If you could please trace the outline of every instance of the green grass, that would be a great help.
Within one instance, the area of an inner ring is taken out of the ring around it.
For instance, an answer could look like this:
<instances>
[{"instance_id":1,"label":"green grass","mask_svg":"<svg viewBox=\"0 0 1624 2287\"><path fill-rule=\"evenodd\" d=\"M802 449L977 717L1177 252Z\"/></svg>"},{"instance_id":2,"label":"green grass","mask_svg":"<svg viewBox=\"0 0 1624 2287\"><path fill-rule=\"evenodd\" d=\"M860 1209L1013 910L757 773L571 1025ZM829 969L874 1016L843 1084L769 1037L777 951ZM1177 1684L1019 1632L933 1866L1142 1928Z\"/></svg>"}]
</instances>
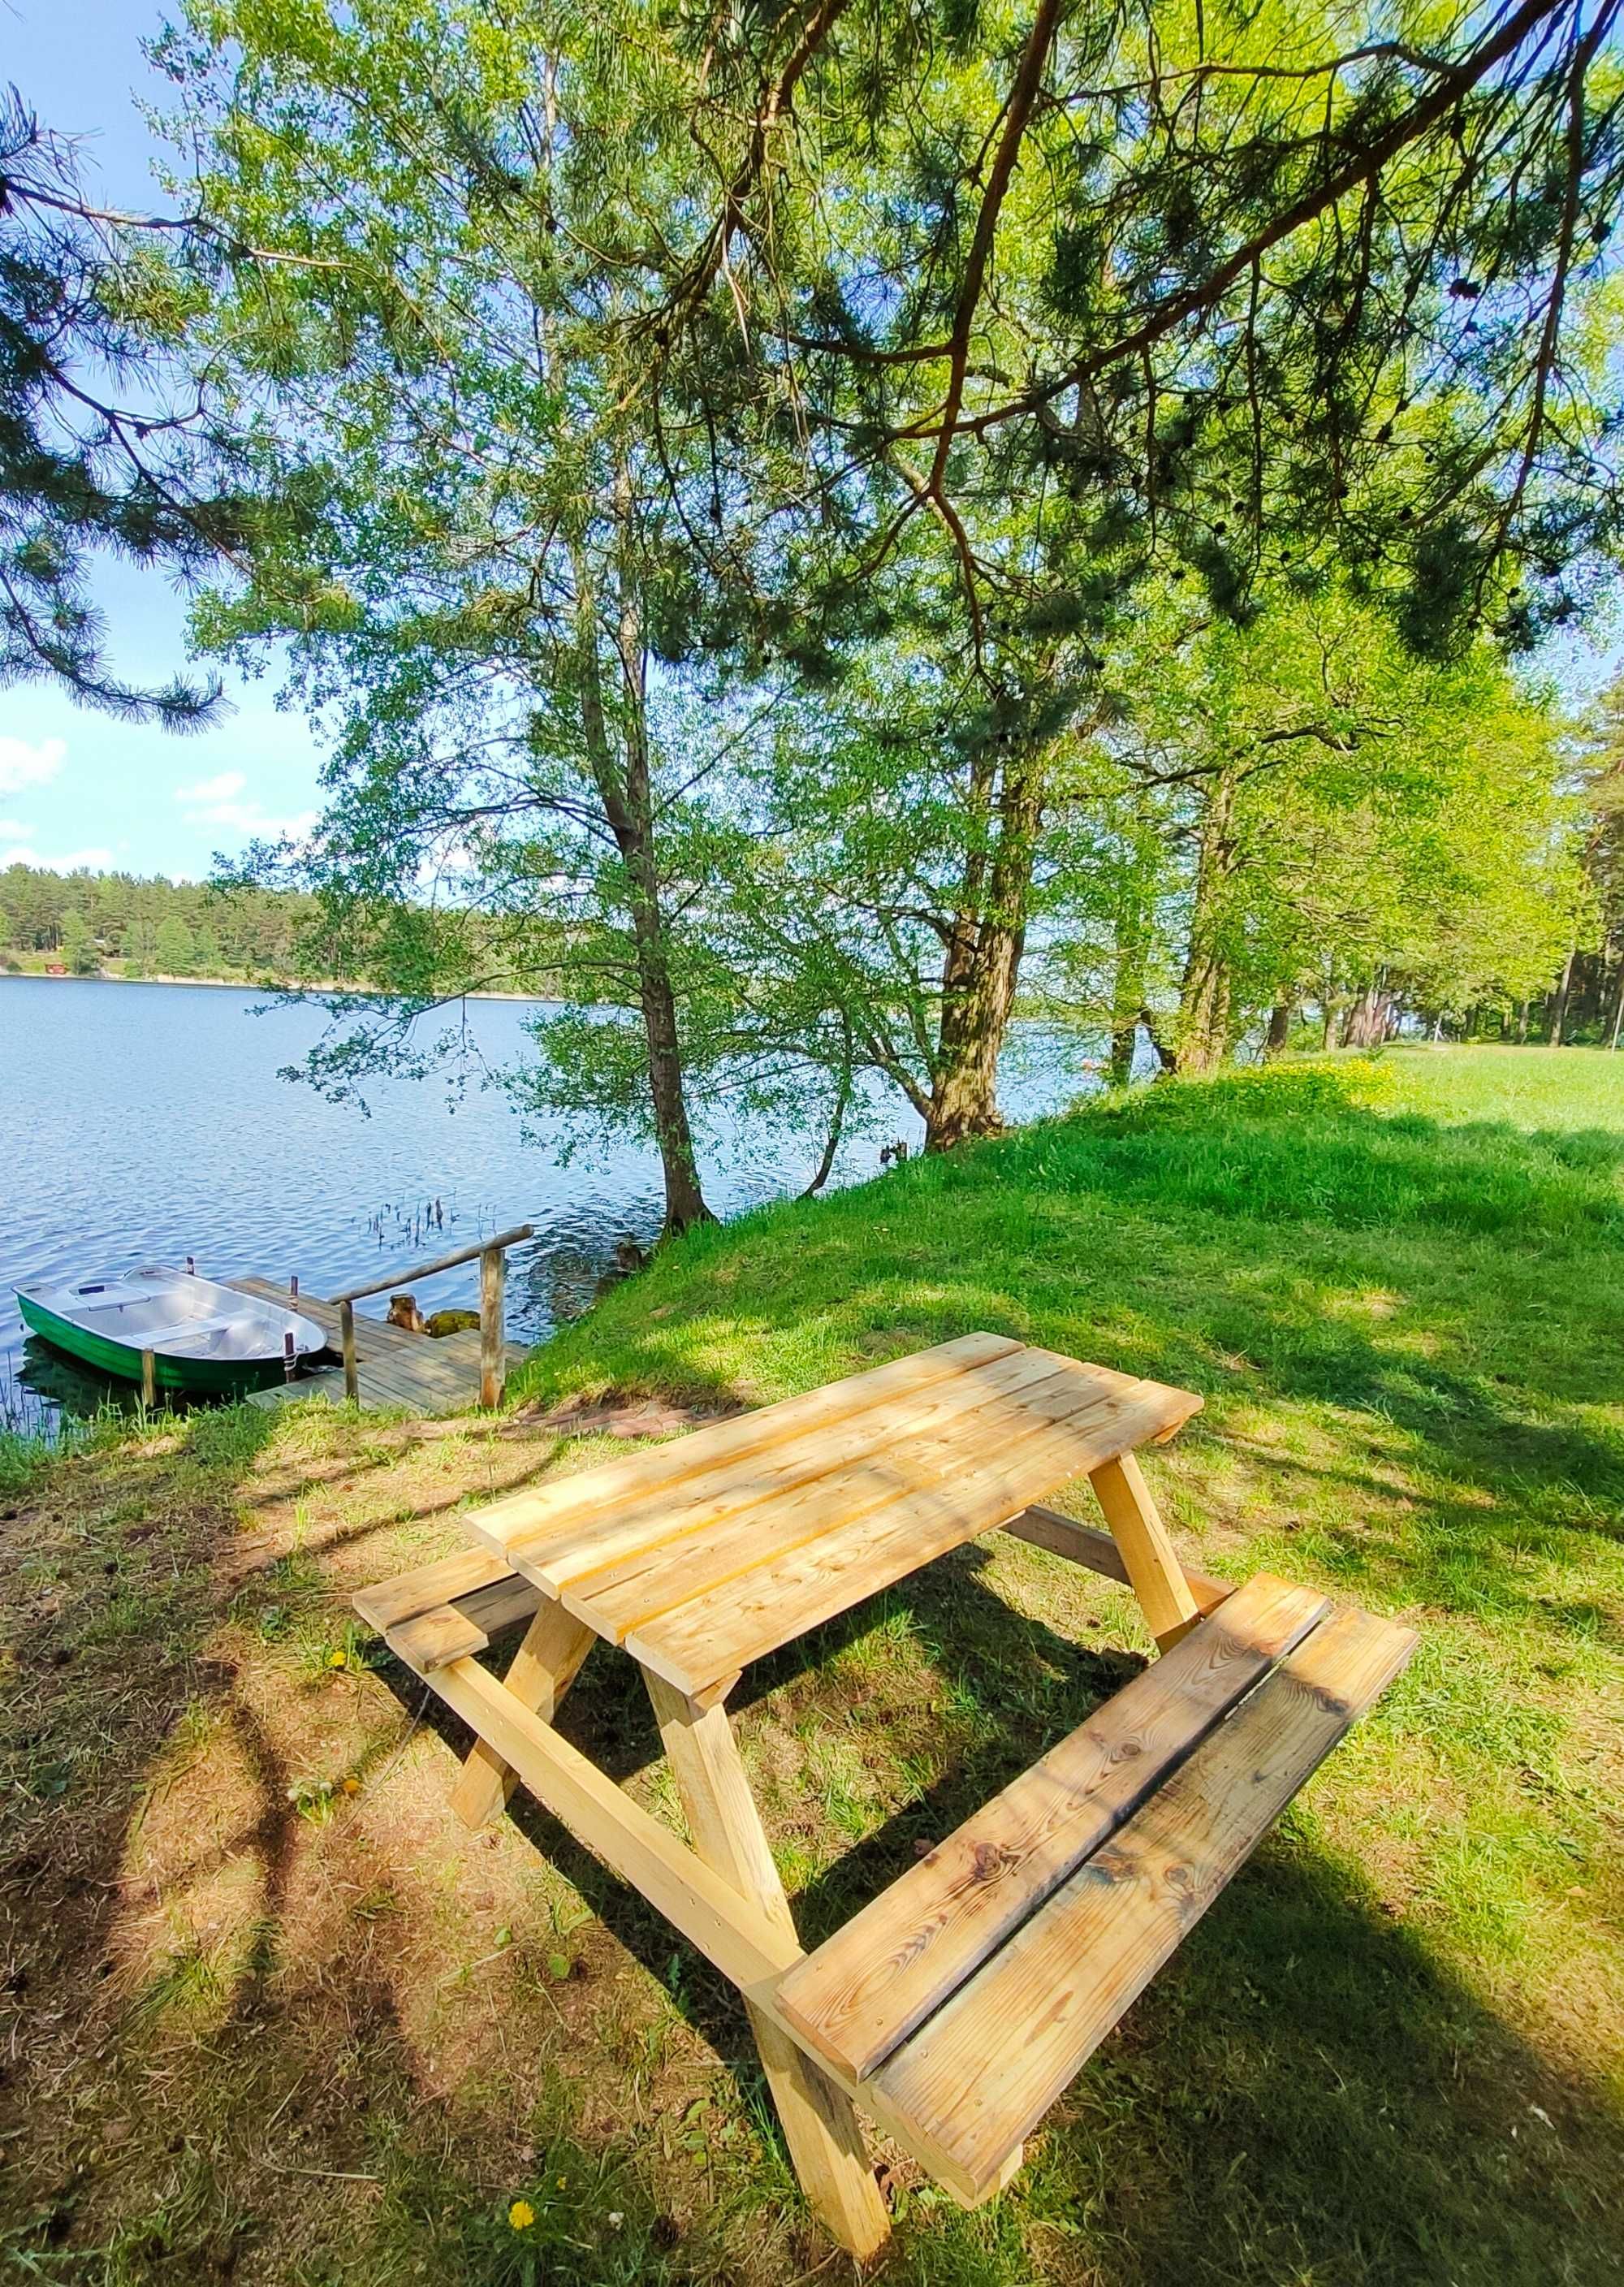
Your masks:
<instances>
[{"instance_id":1,"label":"green grass","mask_svg":"<svg viewBox=\"0 0 1624 2287\"><path fill-rule=\"evenodd\" d=\"M1265 1566L1414 1623L1421 1650L1085 2069L1000 2200L968 2216L901 2164L887 2278L923 2287L1539 2287L1615 2281L1624 2237L1624 1883L1617 1811L1624 1789L1624 1057L1540 1049L1397 1053L1158 1088L838 1195L691 1234L526 1365L516 1399L619 1390L760 1402L980 1326L1197 1389L1205 1410L1146 1465L1187 1558L1235 1579ZM0 2278L497 2287L553 2279L746 2287L852 2278L800 2210L732 1991L533 1808L473 1845L443 1808L449 1761L421 1689L351 1621L350 1588L456 1546L459 1506L624 1448L522 1408L499 1432L421 1434L335 1408L272 1418L250 1407L99 1431L80 1451L27 1460L0 1552L0 1925L11 1951L0 2011ZM1123 1591L994 1535L754 1669L735 1699L737 1737L805 1936L815 1943L1136 1671L1149 1642ZM565 1727L656 1815L674 1815L652 1721L627 1662L594 1658L567 1705Z\"/></svg>"},{"instance_id":2,"label":"green grass","mask_svg":"<svg viewBox=\"0 0 1624 2287\"><path fill-rule=\"evenodd\" d=\"M1596 1052L1420 1050L1166 1086L893 1175L815 1207L786 1205L685 1239L531 1362L523 1385L539 1399L621 1388L761 1400L792 1393L890 1352L982 1326L1200 1389L1206 1409L1152 1469L1186 1550L1232 1578L1266 1565L1418 1623L1423 1644L1411 1672L1079 2085L1035 2172L1003 2203L1030 2227L954 2222L947 2240L981 2250L962 2275L1014 2283L1060 2234L1112 2278L1544 2280L1613 2275L1598 2211L1620 2108L1617 1803L1624 1610L1624 1060ZM958 1596L928 1582L889 1600L914 1626L918 1665L957 1675L942 1708L957 1805L1075 1718L1076 1683L1060 1657L1011 1639L966 1575ZM857 1729L827 1755L829 1864L868 1832L887 1840L857 1855L867 1886L903 1863L910 1782ZM1059 1567L1034 1559L1022 1576L1023 1608L1041 1618L1059 1610ZM815 1926L856 1903L837 1873L804 1901ZM851 1769L867 1751L880 1770L866 1798ZM1179 2189L1153 2196L1153 2153Z\"/></svg>"}]
</instances>

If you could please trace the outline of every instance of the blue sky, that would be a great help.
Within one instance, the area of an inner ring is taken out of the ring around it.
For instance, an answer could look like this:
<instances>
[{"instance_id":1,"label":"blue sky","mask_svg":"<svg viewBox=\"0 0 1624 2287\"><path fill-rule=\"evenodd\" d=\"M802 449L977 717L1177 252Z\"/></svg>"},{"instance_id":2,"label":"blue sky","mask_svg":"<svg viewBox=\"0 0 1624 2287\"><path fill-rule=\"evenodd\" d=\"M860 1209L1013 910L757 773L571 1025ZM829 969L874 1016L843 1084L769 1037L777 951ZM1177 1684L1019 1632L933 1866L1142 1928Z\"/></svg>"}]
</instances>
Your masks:
<instances>
[{"instance_id":1,"label":"blue sky","mask_svg":"<svg viewBox=\"0 0 1624 2287\"><path fill-rule=\"evenodd\" d=\"M0 688L0 867L16 858L59 867L72 861L201 878L217 850L233 854L255 835L308 821L316 810L318 753L302 715L277 711L275 675L256 682L226 678L233 708L213 728L186 737L120 724L79 706L43 682ZM136 104L159 93L139 44L163 20L159 0L0 0L0 76L15 82L24 100L51 128L78 138L88 184L110 202L150 208L159 202L150 170L154 146ZM162 574L108 563L98 574L98 597L109 621L113 667L133 682L160 683L185 664L185 605Z\"/></svg>"}]
</instances>

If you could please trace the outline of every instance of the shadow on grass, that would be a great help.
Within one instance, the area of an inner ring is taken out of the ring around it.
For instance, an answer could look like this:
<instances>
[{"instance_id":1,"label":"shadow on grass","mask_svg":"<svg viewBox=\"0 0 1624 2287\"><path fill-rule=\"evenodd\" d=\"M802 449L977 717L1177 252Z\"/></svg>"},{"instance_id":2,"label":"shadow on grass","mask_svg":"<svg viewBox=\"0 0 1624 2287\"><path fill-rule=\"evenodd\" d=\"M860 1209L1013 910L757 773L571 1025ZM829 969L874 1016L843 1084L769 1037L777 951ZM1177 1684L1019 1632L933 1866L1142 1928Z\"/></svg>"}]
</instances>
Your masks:
<instances>
[{"instance_id":1,"label":"shadow on grass","mask_svg":"<svg viewBox=\"0 0 1624 2287\"><path fill-rule=\"evenodd\" d=\"M1013 2283L1031 2277L1021 2225L1072 2231L1085 2215L1093 2281L1307 2279L1495 2283L1606 2276L1578 2254L1566 2270L1549 2268L1552 2219L1565 2213L1591 2233L1621 2124L1602 2095L1554 2069L1388 1914L1360 1866L1317 1845L1310 1806L1290 1813L1105 2044L1029 2149L1028 2175L998 2207L972 2220L943 2209L903 2231L892 2263L898 2275ZM877 1622L903 1617L929 1644L943 1685L985 1715L971 1745L936 1781L816 1877L792 1901L805 1943L817 1943L1144 1665L1136 1654L1081 1647L1010 1608L979 1579L987 1554L975 1547L941 1562L882 1601L847 1614L751 1671L734 1710L746 1737L756 1704L782 1687L825 1674ZM725 2061L745 2101L762 2105L761 2076L736 1992L655 1913L521 1790L510 1815ZM624 1782L658 1758L659 1738L633 1663L598 1647L562 1713L560 1729L610 1775ZM459 1754L470 1735L434 1699L428 1719ZM836 1682L832 1716L847 1736L863 1715ZM391 1663L386 1679L415 1705L416 1681Z\"/></svg>"}]
</instances>

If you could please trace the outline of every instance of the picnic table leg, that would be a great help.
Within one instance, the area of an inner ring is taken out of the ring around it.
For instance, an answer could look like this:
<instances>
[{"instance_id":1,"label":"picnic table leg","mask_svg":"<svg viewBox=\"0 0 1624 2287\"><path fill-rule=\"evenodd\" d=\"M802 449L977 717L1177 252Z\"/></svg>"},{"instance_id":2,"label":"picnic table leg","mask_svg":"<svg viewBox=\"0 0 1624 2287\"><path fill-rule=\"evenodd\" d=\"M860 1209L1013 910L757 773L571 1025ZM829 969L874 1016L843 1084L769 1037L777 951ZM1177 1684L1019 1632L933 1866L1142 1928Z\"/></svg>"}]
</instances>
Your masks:
<instances>
[{"instance_id":1,"label":"picnic table leg","mask_svg":"<svg viewBox=\"0 0 1624 2287\"><path fill-rule=\"evenodd\" d=\"M799 2179L809 2204L840 2245L861 2261L876 2254L889 2236L889 2222L851 2100L769 2019L750 2009L750 2022ZM740 1759L724 1705L702 1708L646 1668L644 1676L698 1856L793 1936L792 1918Z\"/></svg>"},{"instance_id":2,"label":"picnic table leg","mask_svg":"<svg viewBox=\"0 0 1624 2287\"><path fill-rule=\"evenodd\" d=\"M593 1642L594 1632L552 1600L544 1600L535 1612L505 1676L505 1688L530 1711L550 1723ZM469 1753L451 1793L452 1808L466 1824L476 1829L504 1808L516 1783L516 1774L496 1750L481 1738Z\"/></svg>"},{"instance_id":3,"label":"picnic table leg","mask_svg":"<svg viewBox=\"0 0 1624 2287\"><path fill-rule=\"evenodd\" d=\"M1125 1565L1129 1579L1160 1650L1165 1652L1197 1623L1202 1615L1134 1453L1129 1452L1092 1473L1091 1482Z\"/></svg>"}]
</instances>

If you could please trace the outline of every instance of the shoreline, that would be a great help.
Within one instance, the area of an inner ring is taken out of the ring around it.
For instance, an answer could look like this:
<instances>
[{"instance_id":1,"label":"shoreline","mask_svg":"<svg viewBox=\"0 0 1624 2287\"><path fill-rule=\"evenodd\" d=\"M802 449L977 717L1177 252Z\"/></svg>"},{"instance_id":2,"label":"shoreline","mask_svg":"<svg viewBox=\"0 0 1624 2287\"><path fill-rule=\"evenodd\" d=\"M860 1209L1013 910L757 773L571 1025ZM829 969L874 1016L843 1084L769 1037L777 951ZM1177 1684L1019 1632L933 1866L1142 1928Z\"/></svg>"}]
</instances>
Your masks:
<instances>
[{"instance_id":1,"label":"shoreline","mask_svg":"<svg viewBox=\"0 0 1624 2287\"><path fill-rule=\"evenodd\" d=\"M137 977L101 970L77 976L39 970L0 970L0 984L24 982L97 984L230 989L252 993L301 992L311 994L345 994L353 998L404 997L399 995L380 996L370 988L328 980L314 980L296 985L264 980L159 974ZM550 996L537 993L486 990L453 997L484 1001L548 1002Z\"/></svg>"}]
</instances>

